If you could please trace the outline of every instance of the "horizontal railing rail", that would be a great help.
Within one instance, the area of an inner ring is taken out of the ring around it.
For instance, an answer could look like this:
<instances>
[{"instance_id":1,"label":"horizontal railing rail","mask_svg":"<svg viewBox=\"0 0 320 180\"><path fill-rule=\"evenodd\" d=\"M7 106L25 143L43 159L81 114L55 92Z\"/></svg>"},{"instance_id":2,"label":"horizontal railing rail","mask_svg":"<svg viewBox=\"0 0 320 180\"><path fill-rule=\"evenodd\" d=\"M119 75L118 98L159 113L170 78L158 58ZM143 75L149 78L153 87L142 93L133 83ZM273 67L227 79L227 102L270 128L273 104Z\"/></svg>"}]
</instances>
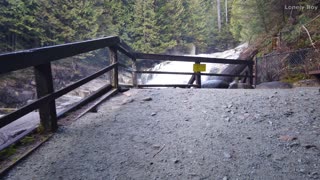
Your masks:
<instances>
[{"instance_id":1,"label":"horizontal railing rail","mask_svg":"<svg viewBox=\"0 0 320 180\"><path fill-rule=\"evenodd\" d=\"M136 59L151 60L171 61L175 61L194 62L202 62L213 63L232 64L243 64L247 65L249 64L253 64L253 61L249 60L236 60L232 59L214 58L204 57L190 56L186 56L168 55L151 54L139 53L135 53L135 57Z\"/></svg>"},{"instance_id":2,"label":"horizontal railing rail","mask_svg":"<svg viewBox=\"0 0 320 180\"><path fill-rule=\"evenodd\" d=\"M145 74L165 74L182 75L194 75L197 73L191 72L178 72L162 71L136 71L136 73ZM209 73L200 73L200 75L205 76L218 76L235 77L241 77L243 78L248 77L250 78L254 76L244 75L237 74L235 75L229 74L225 74Z\"/></svg>"},{"instance_id":3,"label":"horizontal railing rail","mask_svg":"<svg viewBox=\"0 0 320 180\"><path fill-rule=\"evenodd\" d=\"M73 56L84 53L103 48L107 47L114 46L120 43L120 37L105 37L107 38L102 38L94 40L90 40L81 42L71 43L61 45L51 46L16 52L12 53L2 54L0 56L0 74L30 67L48 63L57 60Z\"/></svg>"}]
</instances>

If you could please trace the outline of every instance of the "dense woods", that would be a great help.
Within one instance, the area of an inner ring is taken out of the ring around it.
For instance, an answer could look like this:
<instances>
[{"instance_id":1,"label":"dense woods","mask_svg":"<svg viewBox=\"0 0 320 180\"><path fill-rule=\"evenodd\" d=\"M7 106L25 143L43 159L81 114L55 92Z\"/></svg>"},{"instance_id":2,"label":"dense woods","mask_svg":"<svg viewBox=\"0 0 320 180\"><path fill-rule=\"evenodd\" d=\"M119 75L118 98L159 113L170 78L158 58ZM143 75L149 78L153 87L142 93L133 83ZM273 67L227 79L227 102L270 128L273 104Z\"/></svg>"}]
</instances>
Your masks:
<instances>
[{"instance_id":1,"label":"dense woods","mask_svg":"<svg viewBox=\"0 0 320 180\"><path fill-rule=\"evenodd\" d=\"M196 45L199 52L204 52L227 49L242 41L259 44L262 48L269 47L272 43L274 37L282 36L283 46L297 48L311 45L310 38L315 45L320 39L318 28L320 24L319 9L306 9L311 6L318 7L319 0L212 0L97 0L93 1L81 0L52 0L48 1L38 0L2 0L0 4L0 52L6 52L89 39L106 36L117 35L123 39L137 51L149 53L162 53L173 48L178 48L182 49L192 44ZM305 9L288 9L289 6L303 6Z\"/></svg>"},{"instance_id":2,"label":"dense woods","mask_svg":"<svg viewBox=\"0 0 320 180\"><path fill-rule=\"evenodd\" d=\"M217 7L217 1L201 0L191 0L187 1L179 0L97 0L93 1L81 0L55 0L47 1L33 0L29 1L17 0L5 0L0 2L0 24L1 28L0 35L0 48L1 52L5 52L36 47L51 45L94 38L113 35L118 35L123 39L137 51L160 53L177 46L184 47L191 43L195 44L202 51L207 51L209 47L218 48L223 48L234 42L232 38L228 38L229 34L224 35L224 31L218 33L217 15L216 11ZM217 43L223 37L229 40L222 43Z\"/></svg>"},{"instance_id":3,"label":"dense woods","mask_svg":"<svg viewBox=\"0 0 320 180\"><path fill-rule=\"evenodd\" d=\"M230 30L235 38L241 41L246 41L251 44L255 44L259 47L260 51L268 52L276 49L279 50L294 50L299 48L314 47L317 42L319 46L320 34L319 28L320 24L319 10L320 0L242 0L236 0L232 2L231 21ZM313 42L309 42L311 38Z\"/></svg>"}]
</instances>

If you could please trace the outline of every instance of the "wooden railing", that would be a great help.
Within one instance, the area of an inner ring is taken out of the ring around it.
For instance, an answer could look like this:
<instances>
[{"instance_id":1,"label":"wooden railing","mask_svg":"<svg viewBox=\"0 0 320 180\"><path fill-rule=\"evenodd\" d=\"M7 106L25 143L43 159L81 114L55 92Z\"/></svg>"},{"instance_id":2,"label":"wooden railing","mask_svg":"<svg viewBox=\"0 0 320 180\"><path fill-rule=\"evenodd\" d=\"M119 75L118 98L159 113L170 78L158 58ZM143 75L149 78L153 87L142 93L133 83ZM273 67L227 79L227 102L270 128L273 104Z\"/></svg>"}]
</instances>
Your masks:
<instances>
[{"instance_id":1,"label":"wooden railing","mask_svg":"<svg viewBox=\"0 0 320 180\"><path fill-rule=\"evenodd\" d=\"M132 87L197 87L201 88L201 76L221 76L242 77L249 78L252 85L253 79L252 71L253 67L253 61L245 60L234 60L215 58L210 58L183 56L134 53L128 45L121 41L119 37L107 37L99 39L80 42L47 47L28 50L0 55L0 74L2 74L30 67L33 67L35 76L37 93L37 99L29 104L11 113L0 118L0 128L1 128L29 113L35 110L39 109L40 119L41 125L46 132L54 132L57 128L57 119L67 113L105 94L113 89L116 93L119 87L118 76L119 71L118 68L121 67L132 73ZM109 49L110 61L110 65L95 73L72 84L58 91L54 91L51 67L51 62L61 59L107 47ZM239 75L221 74L192 72L175 72L143 71L137 70L137 60L148 60L179 61L193 62L199 64L202 62L211 63L236 64L240 64L248 66L249 71L249 75ZM56 99L86 83L108 72L111 71L111 85L107 84L91 95L69 108L58 114L56 113L55 99ZM152 85L138 84L137 78L137 74L144 74L146 73L161 74L194 75L188 84L179 84L175 85L169 84L154 84ZM128 67L118 62L118 52L120 52L128 57L132 60L132 67ZM192 84L194 80L197 84Z\"/></svg>"},{"instance_id":2,"label":"wooden railing","mask_svg":"<svg viewBox=\"0 0 320 180\"><path fill-rule=\"evenodd\" d=\"M187 75L193 75L188 83L189 84L136 84L135 86L140 88L145 87L194 87L201 88L201 76L222 76L235 77L246 78L249 80L249 84L252 85L254 76L253 75L253 68L254 62L251 60L236 60L232 59L212 58L203 57L189 56L164 55L154 54L134 53L135 60L148 60L173 61L192 62L196 64L207 63L233 64L246 66L248 72L244 75L240 74L222 74L212 73L190 72L175 72L153 71L142 71L136 70L135 73L146 74L164 74ZM196 84L193 84L195 80Z\"/></svg>"},{"instance_id":3,"label":"wooden railing","mask_svg":"<svg viewBox=\"0 0 320 180\"><path fill-rule=\"evenodd\" d=\"M19 118L39 108L41 125L45 131L55 131L57 128L57 118L70 111L75 109L104 94L112 89L112 87L117 89L118 85L118 73L117 50L123 52L127 52L126 48L127 46L121 42L120 37L108 37L99 39L80 42L47 47L28 50L0 55L0 74L1 74L30 67L34 67L34 71L37 91L37 95L38 99L12 113L0 118L0 129ZM111 65L107 67L60 90L54 92L51 66L51 62L61 59L84 53L103 48L109 47L111 61ZM90 81L110 71L112 71L112 85L106 85L93 94L83 100L74 106L57 115L55 104L55 99L56 99Z\"/></svg>"}]
</instances>

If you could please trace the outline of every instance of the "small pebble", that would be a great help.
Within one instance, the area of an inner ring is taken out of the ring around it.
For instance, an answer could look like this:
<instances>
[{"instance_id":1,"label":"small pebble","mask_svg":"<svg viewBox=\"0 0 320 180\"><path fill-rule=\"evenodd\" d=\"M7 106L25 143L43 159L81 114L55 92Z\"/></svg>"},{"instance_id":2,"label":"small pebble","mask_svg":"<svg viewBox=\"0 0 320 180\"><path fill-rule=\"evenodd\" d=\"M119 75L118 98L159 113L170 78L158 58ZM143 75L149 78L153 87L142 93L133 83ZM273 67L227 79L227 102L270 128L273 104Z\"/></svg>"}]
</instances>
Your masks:
<instances>
[{"instance_id":1,"label":"small pebble","mask_svg":"<svg viewBox=\"0 0 320 180\"><path fill-rule=\"evenodd\" d=\"M144 101L152 101L152 98L151 97L147 97L142 100Z\"/></svg>"},{"instance_id":2,"label":"small pebble","mask_svg":"<svg viewBox=\"0 0 320 180\"><path fill-rule=\"evenodd\" d=\"M231 158L232 157L230 153L224 152L224 157L227 158Z\"/></svg>"}]
</instances>

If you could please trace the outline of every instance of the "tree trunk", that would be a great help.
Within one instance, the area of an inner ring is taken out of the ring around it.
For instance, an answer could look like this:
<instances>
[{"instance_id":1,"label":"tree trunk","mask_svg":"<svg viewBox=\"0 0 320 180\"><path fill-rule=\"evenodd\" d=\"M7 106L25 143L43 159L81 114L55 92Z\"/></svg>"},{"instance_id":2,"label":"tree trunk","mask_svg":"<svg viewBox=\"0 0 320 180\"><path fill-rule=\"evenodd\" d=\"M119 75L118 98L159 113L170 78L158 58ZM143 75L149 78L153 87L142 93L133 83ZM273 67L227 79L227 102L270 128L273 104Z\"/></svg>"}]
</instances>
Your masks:
<instances>
[{"instance_id":1,"label":"tree trunk","mask_svg":"<svg viewBox=\"0 0 320 180\"><path fill-rule=\"evenodd\" d=\"M225 11L226 25L228 22L228 0L225 0Z\"/></svg>"},{"instance_id":2,"label":"tree trunk","mask_svg":"<svg viewBox=\"0 0 320 180\"><path fill-rule=\"evenodd\" d=\"M217 0L217 13L218 17L217 15L218 19L218 27L220 33L221 31L221 13L220 4L220 0Z\"/></svg>"}]
</instances>

